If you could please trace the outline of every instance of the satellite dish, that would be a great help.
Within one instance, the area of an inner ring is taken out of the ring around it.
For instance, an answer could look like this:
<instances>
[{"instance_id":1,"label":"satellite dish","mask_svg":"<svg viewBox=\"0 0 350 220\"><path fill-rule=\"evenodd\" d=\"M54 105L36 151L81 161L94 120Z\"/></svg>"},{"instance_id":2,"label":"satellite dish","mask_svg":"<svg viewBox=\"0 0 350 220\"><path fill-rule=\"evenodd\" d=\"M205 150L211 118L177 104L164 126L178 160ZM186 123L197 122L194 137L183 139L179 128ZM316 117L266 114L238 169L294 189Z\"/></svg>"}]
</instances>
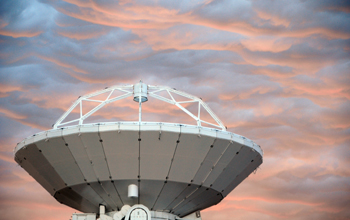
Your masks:
<instances>
[{"instance_id":1,"label":"satellite dish","mask_svg":"<svg viewBox=\"0 0 350 220\"><path fill-rule=\"evenodd\" d=\"M82 214L73 214L73 220L92 219L96 218L113 220L124 219L128 220L145 219L201 219L199 211L219 203L224 198L239 184L262 163L263 152L260 147L252 141L242 136L226 131L226 127L202 99L168 87L147 85L140 81L136 85L115 86L87 95L79 97L69 109L56 122L51 130L38 133L23 140L15 148L15 160L23 168L59 202L82 212ZM138 103L139 121L124 121L88 124L84 122L97 111L110 103L131 97ZM194 120L195 125L159 122L142 122L142 102L159 100L179 108ZM86 113L82 112L82 105L87 102L97 102L98 105ZM197 114L193 113L184 107L185 102L199 105ZM215 123L209 122L201 118L201 109L209 115ZM105 93L107 98L100 100L93 98ZM184 97L188 101L181 101L174 97ZM112 96L117 91L123 94L116 96ZM72 111L80 108L79 112ZM170 96L163 96L164 92Z\"/></svg>"}]
</instances>

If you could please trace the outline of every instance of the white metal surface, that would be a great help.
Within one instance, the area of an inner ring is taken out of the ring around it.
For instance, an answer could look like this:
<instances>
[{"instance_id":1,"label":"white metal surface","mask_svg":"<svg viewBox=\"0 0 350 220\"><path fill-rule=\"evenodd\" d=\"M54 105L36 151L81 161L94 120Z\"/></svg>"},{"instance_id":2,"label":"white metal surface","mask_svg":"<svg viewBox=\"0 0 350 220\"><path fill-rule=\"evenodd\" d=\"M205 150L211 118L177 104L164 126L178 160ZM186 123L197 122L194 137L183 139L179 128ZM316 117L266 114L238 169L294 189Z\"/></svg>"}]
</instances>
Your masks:
<instances>
[{"instance_id":1,"label":"white metal surface","mask_svg":"<svg viewBox=\"0 0 350 220\"><path fill-rule=\"evenodd\" d=\"M138 197L138 186L134 184L130 184L128 187L128 197Z\"/></svg>"},{"instance_id":2,"label":"white metal surface","mask_svg":"<svg viewBox=\"0 0 350 220\"><path fill-rule=\"evenodd\" d=\"M151 215L150 211L146 206L139 204L132 206L129 210L125 217L125 220L151 220Z\"/></svg>"},{"instance_id":3,"label":"white metal surface","mask_svg":"<svg viewBox=\"0 0 350 220\"><path fill-rule=\"evenodd\" d=\"M140 81L140 82L134 85L134 101L136 102L140 102L142 103L147 101L148 100L147 93L148 92L147 89L148 86Z\"/></svg>"},{"instance_id":4,"label":"white metal surface","mask_svg":"<svg viewBox=\"0 0 350 220\"><path fill-rule=\"evenodd\" d=\"M72 214L72 220L96 220L96 214L94 213L76 213Z\"/></svg>"},{"instance_id":5,"label":"white metal surface","mask_svg":"<svg viewBox=\"0 0 350 220\"><path fill-rule=\"evenodd\" d=\"M199 211L193 213L189 215L182 218L170 213L153 211L149 211L151 218L151 220L202 220L201 216ZM127 205L123 206L123 207L121 211L117 212L104 213L100 213L99 212L100 216L97 220L122 220L128 213L131 208L131 207ZM96 220L96 214L94 213L76 213L72 214L72 220ZM137 218L142 216L137 216L137 212L132 212L129 217L134 217L134 219L141 220L141 218ZM141 210L143 215L145 215L146 213L146 220L147 220L147 216L147 212L142 209ZM139 204L137 207L132 207L137 210L137 208L140 208ZM140 206L143 207L145 206Z\"/></svg>"}]
</instances>

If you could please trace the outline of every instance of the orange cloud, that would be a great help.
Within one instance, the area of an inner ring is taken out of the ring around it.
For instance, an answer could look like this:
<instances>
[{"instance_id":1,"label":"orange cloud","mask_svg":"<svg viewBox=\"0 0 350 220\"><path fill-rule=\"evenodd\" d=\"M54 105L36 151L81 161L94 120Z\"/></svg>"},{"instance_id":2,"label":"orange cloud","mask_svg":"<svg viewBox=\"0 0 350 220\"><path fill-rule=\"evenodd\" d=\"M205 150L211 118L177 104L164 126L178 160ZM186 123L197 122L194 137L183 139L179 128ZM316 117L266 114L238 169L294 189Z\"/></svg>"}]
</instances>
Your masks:
<instances>
[{"instance_id":1,"label":"orange cloud","mask_svg":"<svg viewBox=\"0 0 350 220\"><path fill-rule=\"evenodd\" d=\"M263 11L255 10L255 11L260 18L264 20L269 20L275 26L284 25L282 26L288 27L290 25L291 21L288 20L279 16L271 14L268 13Z\"/></svg>"},{"instance_id":2,"label":"orange cloud","mask_svg":"<svg viewBox=\"0 0 350 220\"><path fill-rule=\"evenodd\" d=\"M37 36L41 34L42 33L44 32L40 31L12 31L8 30L0 29L0 35L13 37L14 38L25 37L29 38Z\"/></svg>"},{"instance_id":3,"label":"orange cloud","mask_svg":"<svg viewBox=\"0 0 350 220\"><path fill-rule=\"evenodd\" d=\"M14 157L10 157L2 152L0 152L0 160L7 161L5 162L15 163L14 159L12 158ZM8 150L8 149L9 148L5 149Z\"/></svg>"},{"instance_id":4,"label":"orange cloud","mask_svg":"<svg viewBox=\"0 0 350 220\"><path fill-rule=\"evenodd\" d=\"M25 115L16 113L7 109L0 107L0 113L4 114L5 116L13 119L18 120L26 119L28 117Z\"/></svg>"},{"instance_id":5,"label":"orange cloud","mask_svg":"<svg viewBox=\"0 0 350 220\"><path fill-rule=\"evenodd\" d=\"M84 20L92 23L128 29L139 28L143 29L146 28L167 28L178 22L176 20L178 16L174 16L178 12L174 10L169 10L162 7L139 6L135 5L131 6L125 4L122 10L119 6L113 7L104 7L93 2L85 2L70 0L72 1L66 1L77 6L81 7L79 13L71 12L63 8L57 8L60 12L78 19ZM140 22L140 20L150 20L147 22Z\"/></svg>"},{"instance_id":6,"label":"orange cloud","mask_svg":"<svg viewBox=\"0 0 350 220\"><path fill-rule=\"evenodd\" d=\"M21 89L21 87L19 86L7 84L4 84L0 83L0 93L6 93L16 91L20 91Z\"/></svg>"},{"instance_id":7,"label":"orange cloud","mask_svg":"<svg viewBox=\"0 0 350 220\"><path fill-rule=\"evenodd\" d=\"M57 33L62 36L78 40L83 40L87 39L96 38L104 35L109 31L105 29L106 30L99 31L95 31L91 32L87 31L81 32L74 31L62 30L57 30Z\"/></svg>"},{"instance_id":8,"label":"orange cloud","mask_svg":"<svg viewBox=\"0 0 350 220\"><path fill-rule=\"evenodd\" d=\"M41 55L37 55L38 57L42 59L53 63L61 67L62 67L74 70L74 71L79 73L88 74L88 72L82 69L77 67L77 66L63 62L63 61L50 57L43 56Z\"/></svg>"},{"instance_id":9,"label":"orange cloud","mask_svg":"<svg viewBox=\"0 0 350 220\"><path fill-rule=\"evenodd\" d=\"M219 98L222 100L234 100L247 99L251 98L254 94L265 94L271 92L275 90L276 89L271 87L265 86L257 86L259 87L254 87L254 88L243 91L242 91L238 94L220 94Z\"/></svg>"},{"instance_id":10,"label":"orange cloud","mask_svg":"<svg viewBox=\"0 0 350 220\"><path fill-rule=\"evenodd\" d=\"M310 78L314 81L308 82L303 82L302 80L292 79L294 78L288 79L280 79L275 81L279 82L283 86L284 92L283 97L304 97L311 100L320 106L324 106L332 108L342 103L347 100L350 100L350 96L348 92L350 86L346 85L341 85L338 83L330 82L330 80L324 79L315 79L313 76L312 78Z\"/></svg>"},{"instance_id":11,"label":"orange cloud","mask_svg":"<svg viewBox=\"0 0 350 220\"><path fill-rule=\"evenodd\" d=\"M301 200L285 200L276 198L262 197L241 197L229 196L224 200L231 201L253 201L251 202L257 201L261 201L269 203L283 204L284 203L291 203L303 205L310 206L319 206L325 203L323 202L315 202L317 203L308 202Z\"/></svg>"},{"instance_id":12,"label":"orange cloud","mask_svg":"<svg viewBox=\"0 0 350 220\"><path fill-rule=\"evenodd\" d=\"M286 43L288 42L279 41L282 39L276 39L269 37L270 38L263 38L261 39L257 38L253 38L242 40L241 43L242 45L251 51L267 51L275 53L281 52L289 49L292 45L292 43L290 42Z\"/></svg>"},{"instance_id":13,"label":"orange cloud","mask_svg":"<svg viewBox=\"0 0 350 220\"><path fill-rule=\"evenodd\" d=\"M22 91L22 88L19 86L7 84L4 84L0 83L0 98L6 97L10 95L8 93L16 91Z\"/></svg>"},{"instance_id":14,"label":"orange cloud","mask_svg":"<svg viewBox=\"0 0 350 220\"><path fill-rule=\"evenodd\" d=\"M286 19L257 10L258 17L264 21L269 20L274 25L280 27L276 29L258 27L254 26L247 21L241 21L219 22L197 15L193 10L185 13L180 13L176 10L172 9L167 9L163 7L131 4L120 5L114 4L108 5L98 4L94 2L85 2L73 0L69 0L68 2L79 7L79 11L74 12L64 8L55 8L60 12L78 19L84 20L92 23L135 30L140 29L166 29L181 24L189 24L202 26L219 30L226 31L248 36L258 36L260 35L301 38L307 37L315 34L319 34L331 39L346 39L350 38L350 33L342 31L319 27L302 28L294 30L289 29L290 22ZM274 50L278 51L285 50L289 44L276 45L280 48ZM262 47L261 49L267 49Z\"/></svg>"}]
</instances>

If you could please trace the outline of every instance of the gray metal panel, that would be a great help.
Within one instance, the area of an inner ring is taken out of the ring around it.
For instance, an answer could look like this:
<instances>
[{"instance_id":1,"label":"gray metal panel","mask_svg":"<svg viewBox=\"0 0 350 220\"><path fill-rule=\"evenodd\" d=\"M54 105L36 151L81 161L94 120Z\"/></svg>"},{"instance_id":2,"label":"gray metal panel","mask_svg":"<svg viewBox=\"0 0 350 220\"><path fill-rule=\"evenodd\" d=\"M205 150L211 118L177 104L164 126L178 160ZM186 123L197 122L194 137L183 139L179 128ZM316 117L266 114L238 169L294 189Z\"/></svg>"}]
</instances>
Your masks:
<instances>
[{"instance_id":1,"label":"gray metal panel","mask_svg":"<svg viewBox=\"0 0 350 220\"><path fill-rule=\"evenodd\" d=\"M193 134L181 134L180 141L177 147L173 163L170 172L169 176L169 180L188 183L193 179L205 157L209 149L215 138L211 137L205 136L198 137L197 135Z\"/></svg>"},{"instance_id":2,"label":"gray metal panel","mask_svg":"<svg viewBox=\"0 0 350 220\"><path fill-rule=\"evenodd\" d=\"M42 151L42 153L47 159L62 179L68 186L75 185L80 183L84 181L84 178L82 174L80 169L76 163L69 149L65 144L64 140L60 137L56 138L50 138L48 142L40 141L36 143L37 147Z\"/></svg>"},{"instance_id":3,"label":"gray metal panel","mask_svg":"<svg viewBox=\"0 0 350 220\"><path fill-rule=\"evenodd\" d=\"M141 131L141 152L140 163L141 161L140 170L141 179L165 180L168 174L171 162L174 152L179 134L171 132L162 132L160 140L159 139L159 131Z\"/></svg>"},{"instance_id":4,"label":"gray metal panel","mask_svg":"<svg viewBox=\"0 0 350 220\"><path fill-rule=\"evenodd\" d=\"M112 131L110 132L101 132L100 134L103 141L103 144L112 178L113 179L133 179L137 178L138 174L138 169L139 163L138 159L139 155L139 148L138 137L139 139L138 131L123 131L119 133L116 131Z\"/></svg>"},{"instance_id":5,"label":"gray metal panel","mask_svg":"<svg viewBox=\"0 0 350 220\"><path fill-rule=\"evenodd\" d=\"M123 204L120 197L119 193L115 187L113 183L114 182L108 181L104 181L100 184L102 184L103 188L107 191L110 196L110 197L114 202L119 209L123 206ZM115 207L114 210L117 210Z\"/></svg>"},{"instance_id":6,"label":"gray metal panel","mask_svg":"<svg viewBox=\"0 0 350 220\"><path fill-rule=\"evenodd\" d=\"M93 182L97 181L97 178L94 171L90 160L87 153L84 145L77 133L76 134L64 136L65 141L68 143L68 146L78 165L83 175L87 182Z\"/></svg>"},{"instance_id":7,"label":"gray metal panel","mask_svg":"<svg viewBox=\"0 0 350 220\"><path fill-rule=\"evenodd\" d=\"M104 204L106 207L106 209L111 211L112 209L116 209L117 205L111 198L109 192L104 188L103 183L95 182L91 183L89 183L91 187L104 201L102 204Z\"/></svg>"},{"instance_id":8,"label":"gray metal panel","mask_svg":"<svg viewBox=\"0 0 350 220\"><path fill-rule=\"evenodd\" d=\"M53 189L57 190L61 189L65 187L65 185L64 181L54 168L49 162L47 158L44 156L43 151L38 151L40 150L36 143L31 145L29 145L25 148L24 148L17 152L16 156L19 156L21 159L21 154L26 156L27 160L31 165L33 169L26 168L27 172L32 173L33 173L34 176L33 170L35 169L38 174L38 175L35 176L39 176L43 178L51 185L51 189L47 191L52 192Z\"/></svg>"},{"instance_id":9,"label":"gray metal panel","mask_svg":"<svg viewBox=\"0 0 350 220\"><path fill-rule=\"evenodd\" d=\"M197 205L197 201L196 198L203 193L206 193L207 189L206 187L197 187L197 189L185 198L187 199L183 201L183 202L176 207L174 207L174 212L175 214L179 214L183 212L179 210L187 210L191 209Z\"/></svg>"},{"instance_id":10,"label":"gray metal panel","mask_svg":"<svg viewBox=\"0 0 350 220\"><path fill-rule=\"evenodd\" d=\"M164 186L163 190L162 190L158 199L153 208L153 210L157 210L161 211L162 210L166 210L166 208L174 199L175 198L187 187L187 184L183 183L175 182L170 182L168 181Z\"/></svg>"},{"instance_id":11,"label":"gray metal panel","mask_svg":"<svg viewBox=\"0 0 350 220\"><path fill-rule=\"evenodd\" d=\"M175 199L165 208L171 210L181 202L183 202L184 199L192 193L198 188L198 185L193 185L195 184L191 185L189 184L179 195L175 197Z\"/></svg>"},{"instance_id":12,"label":"gray metal panel","mask_svg":"<svg viewBox=\"0 0 350 220\"><path fill-rule=\"evenodd\" d=\"M254 159L254 161L249 164L234 180L234 181L229 184L224 190L223 195L226 196L238 185L254 171L262 162L262 158L260 154L258 154Z\"/></svg>"},{"instance_id":13,"label":"gray metal panel","mask_svg":"<svg viewBox=\"0 0 350 220\"><path fill-rule=\"evenodd\" d=\"M180 209L175 209L177 210L173 212L173 214L178 215L178 216L184 213L189 212L189 210L193 210L194 208L195 206L196 208L196 204L192 202L188 202L190 203L186 203L186 205L179 208Z\"/></svg>"},{"instance_id":14,"label":"gray metal panel","mask_svg":"<svg viewBox=\"0 0 350 220\"><path fill-rule=\"evenodd\" d=\"M106 181L99 183L98 182L86 184L86 183L73 186L74 187L66 187L58 192L54 195L57 200L71 207L84 212L97 212L99 204L103 204L107 206L107 212L122 208L122 205L116 205L112 197L113 192L115 192L114 186L116 187L123 200L123 205L127 204L131 206L140 203L152 209L153 203L159 193L158 190L161 190L164 182L155 180L141 180L139 190L140 188L140 194L139 198L127 198L127 191L129 184L138 184L137 180L115 180L111 186L112 181ZM170 200L167 205L161 202L162 198L152 210L160 210L168 212L172 210L183 216L187 213L193 212L199 205L203 206L202 204L210 206L217 203L217 198L211 199L213 192L217 192L212 189L196 186L189 187L187 184L173 182L169 182L164 185L170 184L169 185L168 189L165 188L165 196ZM181 198L188 197L181 203L174 204L169 205L176 197ZM158 205L162 205L164 208L160 209ZM164 210L166 205L168 210ZM176 193L172 193L175 189ZM175 208L177 204L179 205Z\"/></svg>"},{"instance_id":15,"label":"gray metal panel","mask_svg":"<svg viewBox=\"0 0 350 220\"><path fill-rule=\"evenodd\" d=\"M237 152L241 149L242 145L235 142L232 142L228 147L218 162L205 181L203 185L207 187L211 187L211 185L219 176L232 159L235 157Z\"/></svg>"},{"instance_id":16,"label":"gray metal panel","mask_svg":"<svg viewBox=\"0 0 350 220\"><path fill-rule=\"evenodd\" d=\"M92 165L97 177L97 179L101 181L111 179L109 178L110 176L109 169L106 162L104 150L102 144L98 135L98 133L82 133L80 137L83 143L87 148L86 149L88 155L92 162Z\"/></svg>"},{"instance_id":17,"label":"gray metal panel","mask_svg":"<svg viewBox=\"0 0 350 220\"><path fill-rule=\"evenodd\" d=\"M202 210L206 208L216 204L220 202L223 198L223 196L215 190L210 189L196 197L195 201L192 203L196 205L194 207L192 204L191 208L185 209L187 208L183 207L176 212L178 212L180 217L183 217L194 212L198 210Z\"/></svg>"},{"instance_id":18,"label":"gray metal panel","mask_svg":"<svg viewBox=\"0 0 350 220\"><path fill-rule=\"evenodd\" d=\"M16 160L19 165L24 169L42 186L52 195L54 195L56 189L57 190L61 185L61 187L65 187L64 183L57 174L51 166L50 166L45 158L39 158L32 153L29 152L32 151L37 151L39 152L34 144L30 145L25 149L22 148L21 150L17 151L16 156ZM44 168L47 166L52 173L48 172L47 174L47 169L38 170L38 166L36 166L42 162L45 165ZM49 177L48 174L52 174Z\"/></svg>"},{"instance_id":19,"label":"gray metal panel","mask_svg":"<svg viewBox=\"0 0 350 220\"><path fill-rule=\"evenodd\" d=\"M217 162L223 153L230 142L229 140L219 139L217 139L213 145L213 146L209 151L194 178L193 181L194 184L200 185L203 183L210 173L212 168Z\"/></svg>"},{"instance_id":20,"label":"gray metal panel","mask_svg":"<svg viewBox=\"0 0 350 220\"><path fill-rule=\"evenodd\" d=\"M220 192L226 188L236 177L238 175L245 169L258 154L257 152L253 152L251 148L244 146L240 151L227 166L225 169L215 181L213 184L212 188Z\"/></svg>"},{"instance_id":21,"label":"gray metal panel","mask_svg":"<svg viewBox=\"0 0 350 220\"><path fill-rule=\"evenodd\" d=\"M155 202L161 190L164 183L163 181L143 180L141 180L140 185L140 190L139 188L140 196L140 204L142 204L151 209Z\"/></svg>"},{"instance_id":22,"label":"gray metal panel","mask_svg":"<svg viewBox=\"0 0 350 220\"><path fill-rule=\"evenodd\" d=\"M97 213L98 211L98 206L93 205L93 204L71 189L67 187L68 188L65 188L56 193L54 196L56 199L58 201L73 208L77 209L83 212L93 212Z\"/></svg>"},{"instance_id":23,"label":"gray metal panel","mask_svg":"<svg viewBox=\"0 0 350 220\"><path fill-rule=\"evenodd\" d=\"M90 185L87 185L87 183L82 184L76 185L71 187L76 193L80 195L87 200L93 204L93 205L98 206L98 205L103 203L103 199L92 189Z\"/></svg>"}]
</instances>

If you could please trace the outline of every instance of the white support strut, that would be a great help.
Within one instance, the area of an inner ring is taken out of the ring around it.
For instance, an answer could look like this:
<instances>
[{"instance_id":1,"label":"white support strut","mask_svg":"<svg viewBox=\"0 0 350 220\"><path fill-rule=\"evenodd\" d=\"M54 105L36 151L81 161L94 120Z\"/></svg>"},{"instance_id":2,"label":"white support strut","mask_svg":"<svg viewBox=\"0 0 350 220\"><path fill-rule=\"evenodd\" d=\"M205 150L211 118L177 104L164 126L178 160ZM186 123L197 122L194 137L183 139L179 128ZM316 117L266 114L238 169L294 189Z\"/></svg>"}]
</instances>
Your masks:
<instances>
[{"instance_id":1,"label":"white support strut","mask_svg":"<svg viewBox=\"0 0 350 220\"><path fill-rule=\"evenodd\" d=\"M130 97L134 95L134 101L138 102L139 106L139 118L138 122L142 123L142 102L146 102L148 100L147 96L151 97L176 106L192 118L196 122L197 126L202 126L203 123L225 131L226 131L226 128L222 122L202 99L184 92L165 86L155 86L143 84L141 80L138 84L123 86L115 86L104 89L78 98L72 105L56 122L53 126L53 128L59 128L70 125L77 122L79 125L83 125L85 120L107 104ZM94 102L99 104L88 112L84 114L83 111L83 102ZM182 105L188 103L198 103L198 111L195 115ZM201 109L203 107L202 111L206 111L215 123L212 123L205 120L201 119L202 114ZM78 106L79 113L77 118L71 120L67 120L67 116L72 116L74 109ZM109 95L104 100L100 100L96 97L105 93ZM123 94L112 98L112 95L114 91L122 92ZM175 95L186 98L188 100L176 100ZM166 92L170 97L165 97L159 93Z\"/></svg>"}]
</instances>

